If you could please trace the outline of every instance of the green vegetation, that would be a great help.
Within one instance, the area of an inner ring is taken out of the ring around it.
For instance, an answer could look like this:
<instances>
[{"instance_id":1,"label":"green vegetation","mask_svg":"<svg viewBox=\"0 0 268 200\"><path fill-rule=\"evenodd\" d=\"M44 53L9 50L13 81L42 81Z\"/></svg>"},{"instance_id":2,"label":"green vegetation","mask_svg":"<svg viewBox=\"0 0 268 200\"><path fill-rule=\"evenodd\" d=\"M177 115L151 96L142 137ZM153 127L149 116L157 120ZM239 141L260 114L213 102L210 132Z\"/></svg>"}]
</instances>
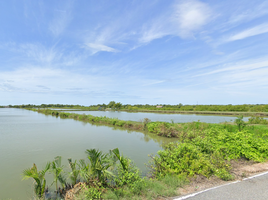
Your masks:
<instances>
[{"instance_id":1,"label":"green vegetation","mask_svg":"<svg viewBox=\"0 0 268 200\"><path fill-rule=\"evenodd\" d=\"M33 178L35 181L35 189L34 191L37 198L44 198L45 193L48 193L48 189L45 189L46 187L45 175L48 170L54 175L54 180L52 184L58 180L61 182L59 177L69 176L73 178L64 180L64 184L61 188L56 187L56 191L59 195L60 198L64 197L67 191L74 187L75 184L79 182L79 180L83 180L83 187L79 197L76 199L98 199L102 198L107 199L131 199L134 197L138 198L141 195L150 199L155 198L161 195L176 195L176 188L186 183L186 178L175 178L169 175L163 177L159 179L154 179L141 176L141 172L140 171L131 160L124 156L120 155L119 149L117 147L106 154L96 149L90 149L86 150L88 160L79 160L80 164L76 165L77 161L73 162L69 158L70 170L64 172L61 163L61 157L57 156L54 161L48 163L45 169L39 172L38 173L35 163L33 168L24 170L23 174L24 178ZM74 170L76 175L74 177Z\"/></svg>"},{"instance_id":2,"label":"green vegetation","mask_svg":"<svg viewBox=\"0 0 268 200\"><path fill-rule=\"evenodd\" d=\"M246 124L243 120L243 116L241 116L237 117L237 119L235 121L236 125L237 123L238 129L240 132L246 125Z\"/></svg>"},{"instance_id":3,"label":"green vegetation","mask_svg":"<svg viewBox=\"0 0 268 200\"><path fill-rule=\"evenodd\" d=\"M69 158L70 169L68 173L69 180L67 178L61 188L55 188L63 197L67 190L72 188L74 184L80 181L84 182L84 188L77 199L141 199L152 199L161 196L170 196L177 195L177 188L187 183L191 177L202 176L209 178L215 176L223 180L231 180L235 178L232 172L231 160L243 159L258 162L263 162L268 160L268 135L267 128L263 131L251 131L246 130L238 131L229 131L226 129L220 129L220 127L210 127L209 129L205 129L197 134L188 133L184 139L179 143L170 143L162 150L158 151L157 155L153 157L150 165L152 174L150 178L146 177L141 177L141 172L130 159L121 155L118 149L114 149L105 154L98 150L94 149L86 150L87 160L81 160L73 162ZM66 176L57 156L52 164L48 163L46 169L38 172L35 165L30 169L24 170L24 177L29 178L34 178L35 182L35 192L37 197L43 197L46 182L44 177L46 171L50 171L53 175L55 180L60 180L59 175ZM59 162L54 166L54 162ZM54 169L58 169L56 174ZM258 128L253 130L260 130Z\"/></svg>"},{"instance_id":4,"label":"green vegetation","mask_svg":"<svg viewBox=\"0 0 268 200\"><path fill-rule=\"evenodd\" d=\"M192 138L198 136L203 135L205 130L209 130L212 128L216 128L220 130L226 130L230 132L233 132L245 130L251 133L257 132L261 134L268 130L268 127L254 126L250 125L251 121L247 123L243 121L243 116L239 117L235 120L235 124L221 123L223 124L214 124L198 122L182 123L178 123L170 122L172 123L164 122L152 122L146 117L142 122L128 121L120 120L116 118L100 117L90 115L61 112L53 110L47 109L28 109L30 110L39 112L44 114L62 118L64 119L68 118L78 120L95 124L105 125L124 128L132 130L145 131L155 134L159 136L167 137L172 138L178 138L182 141L188 138ZM262 118L256 118L252 117L253 120L258 119L258 120L262 119L261 122L265 122L266 120Z\"/></svg>"},{"instance_id":5,"label":"green vegetation","mask_svg":"<svg viewBox=\"0 0 268 200\"><path fill-rule=\"evenodd\" d=\"M46 173L50 168L50 163L47 163L46 168L40 171L37 170L37 167L34 163L32 168L26 169L23 172L23 179L26 179L33 178L35 182L34 187L34 191L37 197L39 198L43 197L45 191L46 183L45 175Z\"/></svg>"},{"instance_id":6,"label":"green vegetation","mask_svg":"<svg viewBox=\"0 0 268 200\"><path fill-rule=\"evenodd\" d=\"M209 177L214 175L224 180L230 180L233 178L230 172L231 166L229 161L242 158L248 160L252 160L258 162L262 162L268 159L268 143L267 139L268 133L262 135L258 135L246 131L230 132L216 128L204 131L201 135L185 139L184 143L173 143L166 146L165 150L158 152L159 156L154 158L155 170L155 175L160 177L169 174L192 176L197 174Z\"/></svg>"},{"instance_id":7,"label":"green vegetation","mask_svg":"<svg viewBox=\"0 0 268 200\"><path fill-rule=\"evenodd\" d=\"M64 188L66 181L63 175L63 166L61 164L61 156L57 156L56 158L55 156L55 160L51 162L50 169L51 173L53 174L54 180L52 183L53 185L55 182L56 191L58 188L58 181L60 182L63 188Z\"/></svg>"},{"instance_id":8,"label":"green vegetation","mask_svg":"<svg viewBox=\"0 0 268 200\"><path fill-rule=\"evenodd\" d=\"M175 137L179 138L179 142L167 144L163 150L158 151L157 156L151 156L152 159L149 165L151 172L150 178L146 177L141 177L141 172L130 159L120 154L119 149L114 149L105 154L98 150L92 149L86 151L87 160L79 160L79 162L68 159L70 167L70 171L67 176L61 163L61 157L56 157L54 161L48 164L44 170L38 172L36 166L23 172L24 178L34 178L35 182L35 193L37 197L43 197L46 183L45 174L48 171L53 174L56 185L56 189L62 196L78 182L82 181L84 186L80 195L77 199L145 199L152 199L161 196L170 196L177 195L177 188L188 182L192 178L198 176L204 176L208 178L215 176L223 180L230 180L234 179L234 174L232 174L232 168L231 161L235 162L240 159L257 162L263 162L268 161L268 127L265 125L251 125L244 122L242 116L237 118L234 124L222 123L224 124L211 124L198 122L186 123L180 123L152 122L148 119L138 122L125 121L103 117L96 117L89 115L80 115L72 113L67 113L44 109L35 111L65 118L71 118L90 122L110 124L116 126L131 127L136 126L159 135L167 137ZM61 188L57 188L57 181L61 182Z\"/></svg>"},{"instance_id":9,"label":"green vegetation","mask_svg":"<svg viewBox=\"0 0 268 200\"><path fill-rule=\"evenodd\" d=\"M268 116L268 104L260 104L252 105L254 104L232 105L233 104L225 105L185 105L181 104L173 105L162 104L158 105L151 105L147 104L143 105L139 104L133 105L127 104L123 104L119 102L112 101L107 104L100 104L88 106L76 105L51 104L47 104L35 105L31 104L25 105L11 105L8 107L21 108L50 108L67 109L90 110L94 111L95 110L103 110L107 109L120 110L134 112L151 112L174 113L191 113L208 114L212 114L237 115L241 115L241 114L249 116L254 115L258 116L260 115L264 116Z\"/></svg>"},{"instance_id":10,"label":"green vegetation","mask_svg":"<svg viewBox=\"0 0 268 200\"><path fill-rule=\"evenodd\" d=\"M268 125L268 120L261 117L253 117L249 118L248 122L251 124L261 124Z\"/></svg>"}]
</instances>

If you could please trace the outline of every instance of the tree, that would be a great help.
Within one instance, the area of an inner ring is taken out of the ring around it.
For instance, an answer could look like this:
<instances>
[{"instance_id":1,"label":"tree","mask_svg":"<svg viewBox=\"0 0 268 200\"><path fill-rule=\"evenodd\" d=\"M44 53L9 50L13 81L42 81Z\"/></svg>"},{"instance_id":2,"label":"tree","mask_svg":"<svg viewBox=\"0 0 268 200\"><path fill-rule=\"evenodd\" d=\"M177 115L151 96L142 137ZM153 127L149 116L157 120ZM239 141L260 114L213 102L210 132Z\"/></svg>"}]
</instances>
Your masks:
<instances>
[{"instance_id":1,"label":"tree","mask_svg":"<svg viewBox=\"0 0 268 200\"><path fill-rule=\"evenodd\" d=\"M114 108L115 104L116 104L115 101L110 101L108 105L106 106L109 108Z\"/></svg>"},{"instance_id":2,"label":"tree","mask_svg":"<svg viewBox=\"0 0 268 200\"><path fill-rule=\"evenodd\" d=\"M51 163L51 167L50 169L54 176L54 182L53 180L52 185L55 181L56 189L56 190L58 189L57 184L58 180L61 183L63 188L64 188L64 186L66 182L66 181L63 175L63 166L61 164L61 156L59 156L55 157L55 160Z\"/></svg>"},{"instance_id":3,"label":"tree","mask_svg":"<svg viewBox=\"0 0 268 200\"><path fill-rule=\"evenodd\" d=\"M123 105L119 102L114 105L114 106L116 109L120 109L122 106Z\"/></svg>"},{"instance_id":4,"label":"tree","mask_svg":"<svg viewBox=\"0 0 268 200\"><path fill-rule=\"evenodd\" d=\"M79 168L77 168L77 163L76 159L73 163L71 157L70 159L68 159L69 164L72 171L69 173L69 176L72 182L72 185L75 185L77 183L80 172Z\"/></svg>"},{"instance_id":5,"label":"tree","mask_svg":"<svg viewBox=\"0 0 268 200\"><path fill-rule=\"evenodd\" d=\"M46 183L45 175L46 173L50 168L50 163L47 163L47 164L44 170L38 171L37 168L36 164L33 164L33 167L29 169L27 169L23 171L23 180L26 179L33 178L35 182L35 184L34 189L35 193L38 197L39 198L43 197L45 189Z\"/></svg>"},{"instance_id":6,"label":"tree","mask_svg":"<svg viewBox=\"0 0 268 200\"><path fill-rule=\"evenodd\" d=\"M108 169L111 165L110 159L107 154L103 154L101 151L94 149L92 149L88 150L87 148L86 153L90 162L90 174L91 174L93 178L97 178L103 183L104 183L108 176L113 176L113 174L112 173L108 171Z\"/></svg>"}]
</instances>

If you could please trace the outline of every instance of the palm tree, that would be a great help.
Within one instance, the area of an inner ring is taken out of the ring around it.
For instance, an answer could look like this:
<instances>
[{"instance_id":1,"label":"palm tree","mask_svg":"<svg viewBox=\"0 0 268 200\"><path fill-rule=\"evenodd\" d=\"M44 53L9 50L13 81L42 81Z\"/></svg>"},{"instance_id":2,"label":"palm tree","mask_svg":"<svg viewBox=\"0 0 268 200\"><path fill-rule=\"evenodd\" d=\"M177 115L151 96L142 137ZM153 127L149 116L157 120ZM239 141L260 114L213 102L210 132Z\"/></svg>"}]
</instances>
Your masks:
<instances>
[{"instance_id":1,"label":"palm tree","mask_svg":"<svg viewBox=\"0 0 268 200\"><path fill-rule=\"evenodd\" d=\"M56 187L56 192L58 188L57 185L58 180L62 185L63 189L64 187L64 186L66 182L66 181L63 175L63 166L61 164L61 156L57 156L53 162L51 162L51 167L50 169L54 176L54 182L53 180L52 184L55 183Z\"/></svg>"},{"instance_id":2,"label":"palm tree","mask_svg":"<svg viewBox=\"0 0 268 200\"><path fill-rule=\"evenodd\" d=\"M27 179L32 178L34 179L35 183L34 189L35 193L38 197L39 198L43 197L45 189L46 183L45 175L46 173L50 168L50 163L47 163L47 164L44 170L38 171L37 168L36 164L33 164L33 167L28 169L25 169L23 172L23 180Z\"/></svg>"},{"instance_id":3,"label":"palm tree","mask_svg":"<svg viewBox=\"0 0 268 200\"><path fill-rule=\"evenodd\" d=\"M80 172L80 171L77 167L77 162L75 159L75 163L74 161L73 163L71 158L69 159L68 160L69 164L72 171L69 173L70 178L72 182L72 185L75 185L78 179Z\"/></svg>"},{"instance_id":4,"label":"palm tree","mask_svg":"<svg viewBox=\"0 0 268 200\"><path fill-rule=\"evenodd\" d=\"M86 182L88 182L90 178L89 165L88 163L87 165L84 159L80 159L82 160L79 160L79 165L78 163L80 170L80 177Z\"/></svg>"},{"instance_id":5,"label":"palm tree","mask_svg":"<svg viewBox=\"0 0 268 200\"><path fill-rule=\"evenodd\" d=\"M125 157L121 156L118 148L114 148L116 149L110 150L110 154L112 154L112 152L119 161L124 171L125 169L125 172L128 168L128 161Z\"/></svg>"},{"instance_id":6,"label":"palm tree","mask_svg":"<svg viewBox=\"0 0 268 200\"><path fill-rule=\"evenodd\" d=\"M108 176L114 176L108 169L111 165L110 159L107 154L103 154L101 151L94 149L89 149L91 150L86 150L86 154L88 154L88 158L90 162L90 173L94 178L98 178L102 183L104 183Z\"/></svg>"}]
</instances>

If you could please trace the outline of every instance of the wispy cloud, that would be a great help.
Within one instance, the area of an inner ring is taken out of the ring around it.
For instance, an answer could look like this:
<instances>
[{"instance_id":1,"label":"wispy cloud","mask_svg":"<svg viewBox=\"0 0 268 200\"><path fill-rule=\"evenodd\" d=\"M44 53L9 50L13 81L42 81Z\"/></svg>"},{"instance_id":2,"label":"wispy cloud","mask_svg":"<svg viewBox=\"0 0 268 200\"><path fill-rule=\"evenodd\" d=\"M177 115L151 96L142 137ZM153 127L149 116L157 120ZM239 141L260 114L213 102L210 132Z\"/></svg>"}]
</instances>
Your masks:
<instances>
[{"instance_id":1,"label":"wispy cloud","mask_svg":"<svg viewBox=\"0 0 268 200\"><path fill-rule=\"evenodd\" d=\"M201 73L193 76L193 77L206 76L221 73L226 72L231 73L229 72L241 73L239 72L254 70L266 67L268 67L268 58L266 57L264 58L263 58L255 60L249 60L234 64L232 63L221 66L220 67L219 69L209 71L205 73Z\"/></svg>"},{"instance_id":2,"label":"wispy cloud","mask_svg":"<svg viewBox=\"0 0 268 200\"><path fill-rule=\"evenodd\" d=\"M149 23L145 24L142 31L142 36L139 40L143 43L147 43L155 39L161 38L169 35L178 36L182 38L193 37L194 33L208 23L210 19L212 12L209 6L201 1L195 0L190 0L186 1L176 1L172 8L161 14L158 18L154 19Z\"/></svg>"},{"instance_id":3,"label":"wispy cloud","mask_svg":"<svg viewBox=\"0 0 268 200\"><path fill-rule=\"evenodd\" d=\"M22 53L28 56L29 58L41 63L45 63L46 64L54 62L62 57L62 53L56 50L55 47L49 48L47 48L40 44L35 44L28 43L24 44L21 44L17 50Z\"/></svg>"},{"instance_id":4,"label":"wispy cloud","mask_svg":"<svg viewBox=\"0 0 268 200\"><path fill-rule=\"evenodd\" d=\"M70 22L72 18L72 6L73 2L71 1L66 1L64 5L54 9L54 16L53 20L49 23L49 29L52 33L56 37L63 33L63 32Z\"/></svg>"},{"instance_id":5,"label":"wispy cloud","mask_svg":"<svg viewBox=\"0 0 268 200\"><path fill-rule=\"evenodd\" d=\"M16 61L15 60L14 58L13 62L21 62L20 63L19 67L20 66L24 63L29 64L34 64L38 66L51 66L58 67L63 66L67 67L68 66L72 66L76 65L82 61L86 59L87 59L88 55L84 52L77 48L71 49L71 51L65 46L59 46L58 43L53 44L55 45L49 46L44 46L43 44L39 43L24 43L20 44L12 43L6 43L1 45L0 46L1 49L5 49L5 51L9 51L17 54L16 59Z\"/></svg>"},{"instance_id":6,"label":"wispy cloud","mask_svg":"<svg viewBox=\"0 0 268 200\"><path fill-rule=\"evenodd\" d=\"M240 40L250 37L265 33L267 33L268 31L268 23L264 23L266 24L263 24L256 26L252 28L247 29L241 32L235 34L231 36L226 40L227 42L230 41Z\"/></svg>"},{"instance_id":7,"label":"wispy cloud","mask_svg":"<svg viewBox=\"0 0 268 200\"><path fill-rule=\"evenodd\" d=\"M86 93L87 91L94 90L98 91L100 88L104 88L110 82L109 78L100 76L84 74L75 73L70 71L57 69L38 67L32 66L28 66L11 71L2 71L0 75L0 86L1 90L17 92L44 92L48 93L63 92L70 92L69 88L83 88L82 92Z\"/></svg>"},{"instance_id":8,"label":"wispy cloud","mask_svg":"<svg viewBox=\"0 0 268 200\"><path fill-rule=\"evenodd\" d=\"M255 5L253 6L249 5L251 4L245 4L243 7L243 5L236 9L227 20L227 21L218 25L217 26L217 27L221 27L222 31L226 31L239 25L253 20L259 18L268 14L268 1L264 1L262 2L251 2ZM251 6L249 9L247 5Z\"/></svg>"},{"instance_id":9,"label":"wispy cloud","mask_svg":"<svg viewBox=\"0 0 268 200\"><path fill-rule=\"evenodd\" d=\"M165 80L146 80L146 83L141 86L149 86L158 84L166 82Z\"/></svg>"},{"instance_id":10,"label":"wispy cloud","mask_svg":"<svg viewBox=\"0 0 268 200\"><path fill-rule=\"evenodd\" d=\"M44 94L49 99L62 102L66 99L73 99L72 103L86 102L92 97L96 103L102 102L106 99L115 100L128 99L127 103L138 103L142 99L147 103L176 103L183 97L185 103L191 103L193 98L204 98L207 103L213 103L210 99L215 98L214 102L223 103L229 100L228 92L235 96L235 91L244 91L245 87L250 88L247 94L256 92L254 87L267 88L266 83L268 66L267 49L264 42L268 35L268 24L266 20L268 13L268 0L211 1L197 0L145 1L139 0L116 3L106 0L97 4L92 1L37 1L25 0L25 3L9 3L10 10L2 14L7 16L0 19L2 26L0 46L0 85L1 95L9 94L10 98L31 97L38 93L35 97L40 102L39 94Z\"/></svg>"},{"instance_id":11,"label":"wispy cloud","mask_svg":"<svg viewBox=\"0 0 268 200\"><path fill-rule=\"evenodd\" d=\"M113 52L117 52L119 51L111 47L101 44L91 43L87 43L86 46L88 48L92 51L93 55L94 54L100 51Z\"/></svg>"}]
</instances>

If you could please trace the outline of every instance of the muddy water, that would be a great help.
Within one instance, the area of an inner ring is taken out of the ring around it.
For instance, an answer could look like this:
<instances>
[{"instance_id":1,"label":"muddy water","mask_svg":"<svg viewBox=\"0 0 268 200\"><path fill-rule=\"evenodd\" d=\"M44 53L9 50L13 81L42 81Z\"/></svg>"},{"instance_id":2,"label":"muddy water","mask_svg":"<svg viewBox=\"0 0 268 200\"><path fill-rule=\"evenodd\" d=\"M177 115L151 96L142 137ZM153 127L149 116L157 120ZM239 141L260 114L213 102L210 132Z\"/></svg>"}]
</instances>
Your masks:
<instances>
[{"instance_id":1,"label":"muddy water","mask_svg":"<svg viewBox=\"0 0 268 200\"><path fill-rule=\"evenodd\" d=\"M175 140L139 132L132 132L105 126L97 126L70 119L62 119L26 110L9 108L0 108L0 199L31 199L33 195L33 185L31 180L22 181L22 170L31 167L34 162L39 169L43 168L47 161L52 161L54 157L60 155L63 159L63 164L67 167L67 158L78 159L86 158L85 153L85 149L96 148L106 152L110 149L118 147L123 154L133 159L136 164L145 174L148 170L144 164L149 160L148 154L155 154L161 147L164 144Z\"/></svg>"}]
</instances>

